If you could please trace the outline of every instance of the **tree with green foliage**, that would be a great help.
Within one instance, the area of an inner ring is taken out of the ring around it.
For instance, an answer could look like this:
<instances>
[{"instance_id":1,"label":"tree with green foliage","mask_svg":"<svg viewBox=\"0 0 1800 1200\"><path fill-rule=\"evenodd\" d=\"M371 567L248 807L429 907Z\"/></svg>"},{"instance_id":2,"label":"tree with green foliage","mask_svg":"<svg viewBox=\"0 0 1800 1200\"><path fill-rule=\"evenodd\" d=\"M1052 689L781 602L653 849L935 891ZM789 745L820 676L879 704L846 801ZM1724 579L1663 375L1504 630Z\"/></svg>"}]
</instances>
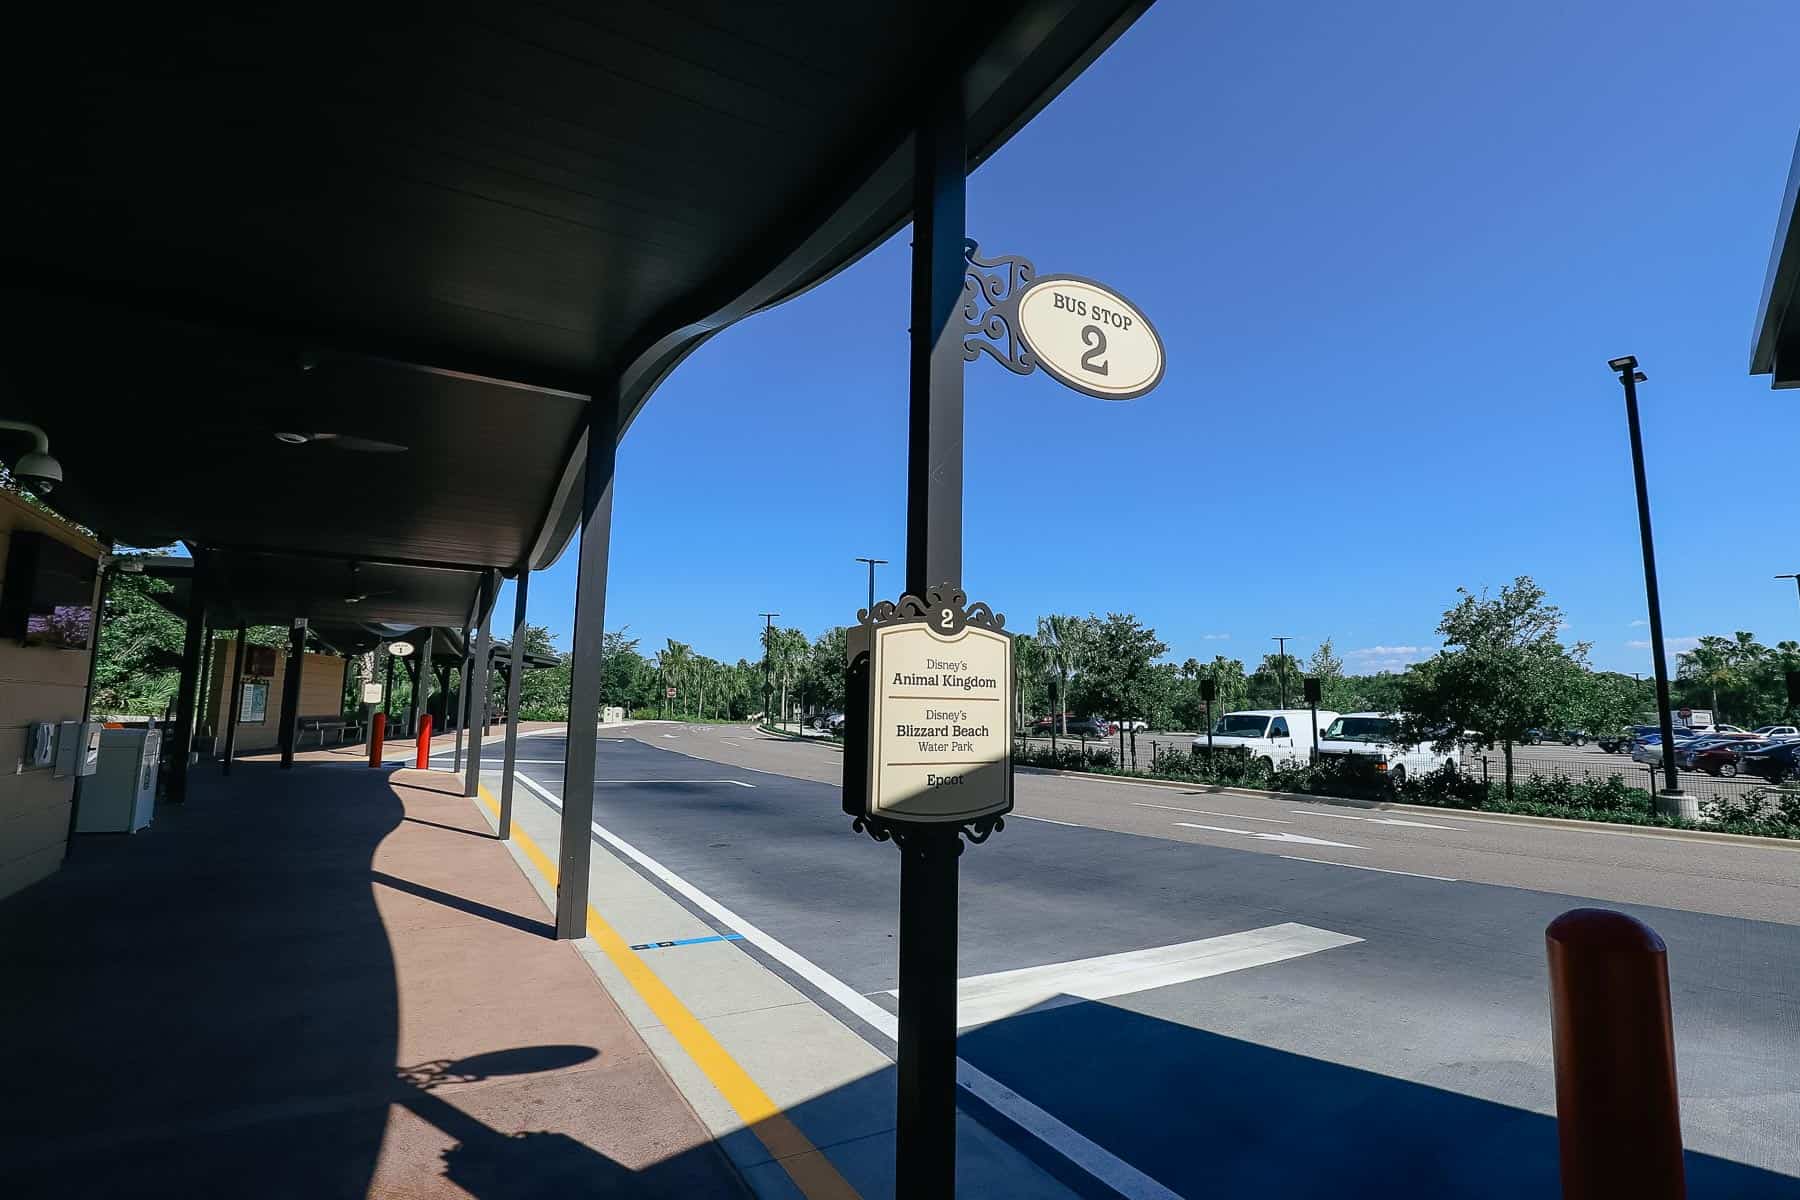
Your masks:
<instances>
[{"instance_id":1,"label":"tree with green foliage","mask_svg":"<svg viewBox=\"0 0 1800 1200\"><path fill-rule=\"evenodd\" d=\"M1082 618L1063 614L1049 614L1038 619L1037 640L1042 649L1046 664L1056 683L1051 696L1052 712L1063 736L1067 737L1067 722L1071 677L1083 668L1090 626Z\"/></svg>"},{"instance_id":2,"label":"tree with green foliage","mask_svg":"<svg viewBox=\"0 0 1800 1200\"><path fill-rule=\"evenodd\" d=\"M1152 706L1154 695L1153 664L1168 648L1157 637L1154 629L1142 626L1133 614L1110 613L1103 619L1092 619L1084 640L1084 668L1080 675L1078 691L1084 708L1113 719L1142 719Z\"/></svg>"},{"instance_id":3,"label":"tree with green foliage","mask_svg":"<svg viewBox=\"0 0 1800 1200\"><path fill-rule=\"evenodd\" d=\"M1308 663L1309 676L1319 681L1321 695L1320 708L1338 712L1357 711L1360 706L1358 692L1353 682L1345 676L1343 660L1335 654L1332 639L1326 638L1315 650Z\"/></svg>"},{"instance_id":4,"label":"tree with green foliage","mask_svg":"<svg viewBox=\"0 0 1800 1200\"><path fill-rule=\"evenodd\" d=\"M1274 708L1297 704L1302 693L1303 668L1297 657L1289 653L1273 653L1265 655L1248 680L1248 698L1251 707Z\"/></svg>"},{"instance_id":5,"label":"tree with green foliage","mask_svg":"<svg viewBox=\"0 0 1800 1200\"><path fill-rule=\"evenodd\" d=\"M1047 686L1047 664L1042 646L1033 634L1019 634L1012 637L1012 648L1015 708L1014 719L1016 728L1023 730L1028 726L1031 716L1039 711L1049 712L1049 690Z\"/></svg>"},{"instance_id":6,"label":"tree with green foliage","mask_svg":"<svg viewBox=\"0 0 1800 1200\"><path fill-rule=\"evenodd\" d=\"M805 702L824 712L843 712L845 705L847 654L847 628L833 625L816 638L808 649L801 673L801 688Z\"/></svg>"},{"instance_id":7,"label":"tree with green foliage","mask_svg":"<svg viewBox=\"0 0 1800 1200\"><path fill-rule=\"evenodd\" d=\"M1464 730L1475 730L1484 740L1501 742L1504 754L1506 796L1513 797L1513 748L1531 729L1555 728L1568 722L1572 697L1586 668L1587 645L1564 646L1557 638L1563 615L1529 576L1520 576L1493 597L1460 589L1461 600L1445 613L1437 630L1446 648L1408 674L1403 739L1431 743L1442 751L1456 746Z\"/></svg>"},{"instance_id":8,"label":"tree with green foliage","mask_svg":"<svg viewBox=\"0 0 1800 1200\"><path fill-rule=\"evenodd\" d=\"M1217 654L1209 666L1208 671L1216 686L1217 692L1212 708L1214 717L1250 706L1250 692L1249 681L1242 661Z\"/></svg>"},{"instance_id":9,"label":"tree with green foliage","mask_svg":"<svg viewBox=\"0 0 1800 1200\"><path fill-rule=\"evenodd\" d=\"M184 623L154 598L174 591L169 581L141 574L116 573L113 577L102 613L96 651L94 713L112 715L154 715L162 713L177 692L185 632Z\"/></svg>"}]
</instances>

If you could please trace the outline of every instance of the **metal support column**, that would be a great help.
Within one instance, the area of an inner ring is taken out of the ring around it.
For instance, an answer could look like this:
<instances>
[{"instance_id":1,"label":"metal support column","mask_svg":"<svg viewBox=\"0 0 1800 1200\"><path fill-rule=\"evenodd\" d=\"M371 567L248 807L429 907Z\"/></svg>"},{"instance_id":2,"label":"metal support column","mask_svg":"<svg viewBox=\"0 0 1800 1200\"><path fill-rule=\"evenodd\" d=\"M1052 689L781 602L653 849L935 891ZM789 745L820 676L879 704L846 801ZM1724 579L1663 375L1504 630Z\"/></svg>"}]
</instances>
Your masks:
<instances>
[{"instance_id":1,"label":"metal support column","mask_svg":"<svg viewBox=\"0 0 1800 1200\"><path fill-rule=\"evenodd\" d=\"M227 704L221 704L227 711L222 757L222 774L229 775L235 753L237 734L241 718L241 708L243 673L246 651L247 626L240 624L236 630L230 693Z\"/></svg>"},{"instance_id":2,"label":"metal support column","mask_svg":"<svg viewBox=\"0 0 1800 1200\"><path fill-rule=\"evenodd\" d=\"M490 570L483 575L478 598L476 636L470 667L469 752L465 775L465 796L473 797L478 793L481 761L481 746L487 718L491 648L491 627L498 586L498 572Z\"/></svg>"},{"instance_id":3,"label":"metal support column","mask_svg":"<svg viewBox=\"0 0 1800 1200\"><path fill-rule=\"evenodd\" d=\"M105 534L97 534L96 539L105 548L106 556L102 558L97 585L93 622L90 633L89 658L81 720L86 721L92 714L93 696L99 656L101 630L103 625L107 599L117 573L117 567L110 561L114 543ZM64 847L65 861L73 854L85 776L76 776L72 788L69 818Z\"/></svg>"},{"instance_id":4,"label":"metal support column","mask_svg":"<svg viewBox=\"0 0 1800 1200\"><path fill-rule=\"evenodd\" d=\"M392 654L387 652L384 646L383 654L386 659L385 674L383 689L382 711L391 722L394 716L393 709L393 687L396 659Z\"/></svg>"},{"instance_id":5,"label":"metal support column","mask_svg":"<svg viewBox=\"0 0 1800 1200\"><path fill-rule=\"evenodd\" d=\"M588 405L581 533L577 564L574 625L570 654L571 668L559 856L559 876L556 911L556 935L560 940L585 936L591 841L590 825L596 761L613 482L618 431L616 384L599 388Z\"/></svg>"},{"instance_id":6,"label":"metal support column","mask_svg":"<svg viewBox=\"0 0 1800 1200\"><path fill-rule=\"evenodd\" d=\"M203 624L201 635L200 671L196 696L197 700L194 727L197 736L217 732L204 719L208 706L214 674L214 639L217 632L208 618Z\"/></svg>"},{"instance_id":7,"label":"metal support column","mask_svg":"<svg viewBox=\"0 0 1800 1200\"><path fill-rule=\"evenodd\" d=\"M191 582L182 660L179 679L171 760L171 771L166 797L175 804L185 801L187 793L189 755L194 734L200 663L204 637L207 576L206 562L201 552L196 550Z\"/></svg>"},{"instance_id":8,"label":"metal support column","mask_svg":"<svg viewBox=\"0 0 1800 1200\"><path fill-rule=\"evenodd\" d=\"M454 724L455 734L452 769L453 773L460 773L463 765L463 743L468 701L469 650L473 634L474 620L473 616L464 626L462 647L463 651L459 670L458 685L455 702L456 712L453 719L448 703L446 705L446 721Z\"/></svg>"},{"instance_id":9,"label":"metal support column","mask_svg":"<svg viewBox=\"0 0 1800 1200\"><path fill-rule=\"evenodd\" d=\"M964 357L960 311L966 267L964 248L966 148L960 80L952 76L935 83L915 136L907 520L906 591L921 598L934 586L961 587L962 565ZM902 848L899 942L896 1196L949 1197L955 1194L955 1081L959 830L928 828Z\"/></svg>"},{"instance_id":10,"label":"metal support column","mask_svg":"<svg viewBox=\"0 0 1800 1200\"><path fill-rule=\"evenodd\" d=\"M407 737L415 736L417 731L417 720L419 712L420 680L420 664L416 652L404 662L403 666L409 686L409 701L404 716L404 730Z\"/></svg>"},{"instance_id":11,"label":"metal support column","mask_svg":"<svg viewBox=\"0 0 1800 1200\"><path fill-rule=\"evenodd\" d=\"M435 638L435 628L427 628L418 656L416 694L416 716L421 719L430 712L430 697L433 678L432 651ZM413 737L418 735L420 727L416 722L411 731Z\"/></svg>"},{"instance_id":12,"label":"metal support column","mask_svg":"<svg viewBox=\"0 0 1800 1200\"><path fill-rule=\"evenodd\" d=\"M304 666L307 618L297 617L292 621L287 661L285 667L279 729L281 764L282 769L292 769L298 733L299 705L302 675Z\"/></svg>"},{"instance_id":13,"label":"metal support column","mask_svg":"<svg viewBox=\"0 0 1800 1200\"><path fill-rule=\"evenodd\" d=\"M530 567L521 563L515 578L515 600L513 626L510 638L510 663L506 672L506 723L502 785L497 837L505 841L510 835L518 730L518 706L523 663Z\"/></svg>"}]
</instances>

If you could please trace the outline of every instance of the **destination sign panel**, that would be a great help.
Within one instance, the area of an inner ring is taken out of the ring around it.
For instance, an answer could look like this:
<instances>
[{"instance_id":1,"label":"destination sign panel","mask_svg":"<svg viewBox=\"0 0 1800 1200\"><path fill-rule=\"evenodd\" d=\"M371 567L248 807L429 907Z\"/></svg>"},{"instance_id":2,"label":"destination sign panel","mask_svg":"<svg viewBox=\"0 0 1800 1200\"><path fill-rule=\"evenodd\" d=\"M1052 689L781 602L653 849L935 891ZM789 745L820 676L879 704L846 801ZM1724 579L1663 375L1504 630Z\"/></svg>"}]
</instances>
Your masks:
<instances>
[{"instance_id":1,"label":"destination sign panel","mask_svg":"<svg viewBox=\"0 0 1800 1200\"><path fill-rule=\"evenodd\" d=\"M944 634L926 620L880 626L873 631L870 666L868 813L898 821L961 822L1010 810L1012 798L1012 645L1008 635L972 624Z\"/></svg>"}]
</instances>

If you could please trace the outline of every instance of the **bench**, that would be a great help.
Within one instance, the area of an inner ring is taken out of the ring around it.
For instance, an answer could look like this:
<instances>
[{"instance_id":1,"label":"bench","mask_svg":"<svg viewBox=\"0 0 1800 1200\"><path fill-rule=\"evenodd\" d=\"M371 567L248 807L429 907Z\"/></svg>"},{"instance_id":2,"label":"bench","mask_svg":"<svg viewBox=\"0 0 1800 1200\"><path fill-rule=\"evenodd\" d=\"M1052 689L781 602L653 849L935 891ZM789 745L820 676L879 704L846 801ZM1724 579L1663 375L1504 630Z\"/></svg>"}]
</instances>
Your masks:
<instances>
[{"instance_id":1,"label":"bench","mask_svg":"<svg viewBox=\"0 0 1800 1200\"><path fill-rule=\"evenodd\" d=\"M319 747L324 748L327 732L331 733L336 739L335 744L341 744L347 740L360 740L360 723L351 722L339 717L314 716L310 717L303 716L298 719L297 728L296 747L303 745L306 733L316 733Z\"/></svg>"}]
</instances>

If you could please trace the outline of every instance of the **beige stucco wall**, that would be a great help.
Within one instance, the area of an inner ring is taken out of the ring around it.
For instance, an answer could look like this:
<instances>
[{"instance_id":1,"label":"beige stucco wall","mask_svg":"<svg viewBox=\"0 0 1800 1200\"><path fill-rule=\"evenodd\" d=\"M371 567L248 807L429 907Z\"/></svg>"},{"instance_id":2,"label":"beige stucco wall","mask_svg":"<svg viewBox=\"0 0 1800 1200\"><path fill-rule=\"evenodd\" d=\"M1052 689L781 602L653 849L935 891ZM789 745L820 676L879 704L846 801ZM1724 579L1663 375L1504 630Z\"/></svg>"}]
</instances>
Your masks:
<instances>
[{"instance_id":1,"label":"beige stucco wall","mask_svg":"<svg viewBox=\"0 0 1800 1200\"><path fill-rule=\"evenodd\" d=\"M339 656L308 652L304 657L299 704L299 717L335 717L340 713L347 661ZM235 638L216 639L208 693L201 710L206 714L200 725L220 733L215 742L215 756L223 753L224 723L228 715L230 678L235 658ZM276 749L279 744L279 719L281 698L287 667L287 647L277 647L275 673L270 683L266 719L260 724L240 723L236 750L240 756ZM313 745L309 735L305 744Z\"/></svg>"},{"instance_id":2,"label":"beige stucco wall","mask_svg":"<svg viewBox=\"0 0 1800 1200\"><path fill-rule=\"evenodd\" d=\"M23 763L28 726L35 721L79 720L83 714L91 653L19 645L15 640L0 640L0 897L4 897L56 871L65 853L74 777L52 778L52 768L26 768ZM14 529L42 532L98 558L103 551L99 544L35 509L16 496L0 490L0 573Z\"/></svg>"}]
</instances>

